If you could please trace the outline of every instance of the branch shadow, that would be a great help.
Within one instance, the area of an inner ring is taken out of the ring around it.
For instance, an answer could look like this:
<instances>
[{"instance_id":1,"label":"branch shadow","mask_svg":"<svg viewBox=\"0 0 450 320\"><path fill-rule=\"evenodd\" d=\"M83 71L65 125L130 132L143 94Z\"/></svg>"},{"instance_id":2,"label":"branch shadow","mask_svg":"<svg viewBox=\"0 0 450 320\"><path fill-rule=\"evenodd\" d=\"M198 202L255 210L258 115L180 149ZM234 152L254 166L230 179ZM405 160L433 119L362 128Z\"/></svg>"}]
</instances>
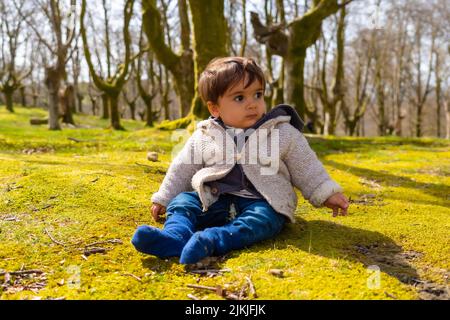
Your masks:
<instances>
[{"instance_id":1,"label":"branch shadow","mask_svg":"<svg viewBox=\"0 0 450 320\"><path fill-rule=\"evenodd\" d=\"M450 186L445 184L439 183L440 184L431 183L417 182L410 178L391 174L389 173L358 167L336 162L331 160L323 160L324 165L328 165L342 171L345 171L363 178L369 178L388 186L395 187L401 186L402 187L414 189L418 189L427 194L442 200L445 203L449 203L450 197ZM433 202L430 204L443 206L447 208L450 206L438 203L439 202ZM431 202L427 201L423 201L415 199L411 199L411 201L418 202L424 202L428 204Z\"/></svg>"},{"instance_id":2,"label":"branch shadow","mask_svg":"<svg viewBox=\"0 0 450 320\"><path fill-rule=\"evenodd\" d=\"M293 224L287 224L284 229L275 239L264 241L272 243L266 244L262 243L256 247L267 249L273 248L274 244L279 249L290 247L295 247L307 253L333 259L342 259L354 262L362 263L365 267L374 266L378 266L380 271L388 274L396 278L403 283L411 285L416 283L420 277L415 268L409 263L423 254L413 251L406 251L392 239L379 232L350 227L329 221L317 220L308 221L297 218L297 222Z\"/></svg>"}]
</instances>

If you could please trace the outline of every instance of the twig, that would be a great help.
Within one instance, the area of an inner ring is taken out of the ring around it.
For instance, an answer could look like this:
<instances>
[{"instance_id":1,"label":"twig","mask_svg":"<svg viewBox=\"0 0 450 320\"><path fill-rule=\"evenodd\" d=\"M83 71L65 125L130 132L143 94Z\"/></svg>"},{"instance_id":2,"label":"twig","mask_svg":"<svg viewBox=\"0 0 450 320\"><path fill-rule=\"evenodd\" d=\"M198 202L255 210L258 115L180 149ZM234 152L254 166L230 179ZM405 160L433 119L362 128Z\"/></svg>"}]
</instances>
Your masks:
<instances>
[{"instance_id":1,"label":"twig","mask_svg":"<svg viewBox=\"0 0 450 320\"><path fill-rule=\"evenodd\" d=\"M218 295L222 297L225 297L227 294L226 290L224 289L219 285L215 287L204 286L202 285L188 284L187 286L191 288L197 289L201 289L215 292Z\"/></svg>"},{"instance_id":2,"label":"twig","mask_svg":"<svg viewBox=\"0 0 450 320\"><path fill-rule=\"evenodd\" d=\"M5 273L4 277L4 281L3 286L5 287L9 285L10 283L10 273Z\"/></svg>"},{"instance_id":3,"label":"twig","mask_svg":"<svg viewBox=\"0 0 450 320\"><path fill-rule=\"evenodd\" d=\"M108 243L112 243L123 244L123 241L119 239L112 239L108 240L100 241L92 243L85 245L85 247L88 247L96 245Z\"/></svg>"},{"instance_id":4,"label":"twig","mask_svg":"<svg viewBox=\"0 0 450 320\"><path fill-rule=\"evenodd\" d=\"M84 255L87 256L91 255L92 254L100 253L104 253L108 250L106 248L96 247L92 247L94 248L86 249L84 251ZM110 248L109 250L111 250Z\"/></svg>"},{"instance_id":5,"label":"twig","mask_svg":"<svg viewBox=\"0 0 450 320\"><path fill-rule=\"evenodd\" d=\"M200 274L214 273L231 272L231 269L225 268L227 269L201 269L191 270L188 272Z\"/></svg>"},{"instance_id":6,"label":"twig","mask_svg":"<svg viewBox=\"0 0 450 320\"><path fill-rule=\"evenodd\" d=\"M65 244L59 241L58 241L55 239L53 237L50 233L46 228L44 228L44 232L49 236L52 241L53 242L59 245L64 246L65 246Z\"/></svg>"},{"instance_id":7,"label":"twig","mask_svg":"<svg viewBox=\"0 0 450 320\"><path fill-rule=\"evenodd\" d=\"M152 169L155 167L147 165L138 163L139 162L135 162L136 165L148 168L152 168Z\"/></svg>"},{"instance_id":8,"label":"twig","mask_svg":"<svg viewBox=\"0 0 450 320\"><path fill-rule=\"evenodd\" d=\"M258 297L256 291L255 287L253 283L250 278L246 276L245 278L248 283L249 287L250 293L254 298L257 298Z\"/></svg>"},{"instance_id":9,"label":"twig","mask_svg":"<svg viewBox=\"0 0 450 320\"><path fill-rule=\"evenodd\" d=\"M67 139L78 143L79 142L96 142L96 140L83 140L71 137L68 137Z\"/></svg>"},{"instance_id":10,"label":"twig","mask_svg":"<svg viewBox=\"0 0 450 320\"><path fill-rule=\"evenodd\" d=\"M212 287L200 285L191 284L187 284L187 288L188 287L196 289L202 289L212 291L216 291L217 288L216 287Z\"/></svg>"},{"instance_id":11,"label":"twig","mask_svg":"<svg viewBox=\"0 0 450 320\"><path fill-rule=\"evenodd\" d=\"M133 274L129 273L123 273L123 275L130 276L134 278L140 282L142 282L142 279Z\"/></svg>"},{"instance_id":12,"label":"twig","mask_svg":"<svg viewBox=\"0 0 450 320\"><path fill-rule=\"evenodd\" d=\"M225 298L231 300L240 300L240 299L237 295L233 293L230 293L226 295Z\"/></svg>"},{"instance_id":13,"label":"twig","mask_svg":"<svg viewBox=\"0 0 450 320\"><path fill-rule=\"evenodd\" d=\"M8 271L0 272L0 275L6 275L4 274L15 275L32 274L41 274L44 272L40 270L22 270L20 271Z\"/></svg>"},{"instance_id":14,"label":"twig","mask_svg":"<svg viewBox=\"0 0 450 320\"><path fill-rule=\"evenodd\" d=\"M248 285L246 282L242 287L239 293L239 298L240 300L244 298L246 294L246 292L245 292L248 286Z\"/></svg>"},{"instance_id":15,"label":"twig","mask_svg":"<svg viewBox=\"0 0 450 320\"><path fill-rule=\"evenodd\" d=\"M187 297L193 300L199 300L201 299L192 294L191 294L186 295L189 296Z\"/></svg>"}]
</instances>

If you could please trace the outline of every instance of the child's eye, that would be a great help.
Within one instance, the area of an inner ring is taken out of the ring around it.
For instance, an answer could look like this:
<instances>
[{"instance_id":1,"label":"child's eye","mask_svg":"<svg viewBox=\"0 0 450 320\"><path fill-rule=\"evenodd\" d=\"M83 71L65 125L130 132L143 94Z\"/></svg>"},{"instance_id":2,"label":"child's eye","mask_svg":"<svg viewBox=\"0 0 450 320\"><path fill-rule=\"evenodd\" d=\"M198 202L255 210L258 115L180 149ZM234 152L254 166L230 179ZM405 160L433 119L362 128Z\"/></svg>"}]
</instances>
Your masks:
<instances>
[{"instance_id":1,"label":"child's eye","mask_svg":"<svg viewBox=\"0 0 450 320\"><path fill-rule=\"evenodd\" d=\"M255 95L256 98L258 99L262 97L263 95L263 93L261 92L257 92Z\"/></svg>"},{"instance_id":2,"label":"child's eye","mask_svg":"<svg viewBox=\"0 0 450 320\"><path fill-rule=\"evenodd\" d=\"M237 96L234 98L234 101L239 102L243 101L243 98L245 98L241 95Z\"/></svg>"}]
</instances>

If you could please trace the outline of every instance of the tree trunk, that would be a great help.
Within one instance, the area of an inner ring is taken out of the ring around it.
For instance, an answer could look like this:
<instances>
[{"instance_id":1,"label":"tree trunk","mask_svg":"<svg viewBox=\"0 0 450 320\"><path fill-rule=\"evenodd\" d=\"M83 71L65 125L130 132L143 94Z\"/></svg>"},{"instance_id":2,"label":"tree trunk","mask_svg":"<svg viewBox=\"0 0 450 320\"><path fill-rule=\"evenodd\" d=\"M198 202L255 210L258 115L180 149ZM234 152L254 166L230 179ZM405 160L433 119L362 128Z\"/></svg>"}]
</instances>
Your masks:
<instances>
[{"instance_id":1,"label":"tree trunk","mask_svg":"<svg viewBox=\"0 0 450 320\"><path fill-rule=\"evenodd\" d=\"M104 92L101 96L102 102L102 108L103 106L102 115L102 119L109 119L110 115L110 103L108 95L105 93Z\"/></svg>"},{"instance_id":2,"label":"tree trunk","mask_svg":"<svg viewBox=\"0 0 450 320\"><path fill-rule=\"evenodd\" d=\"M188 41L190 33L188 21L183 15L184 11L180 13L182 52L180 55L176 55L171 48L166 45L164 41L164 30L162 27L161 16L156 6L156 0L142 0L142 17L144 29L146 35L149 43L157 59L173 76L174 84L174 88L177 95L182 113L182 116L186 116L190 111L192 102L194 95L194 67L193 54ZM185 8L185 1L179 0L179 5L180 9ZM215 19L205 18L210 24ZM206 8L210 7L209 3L206 3Z\"/></svg>"},{"instance_id":3,"label":"tree trunk","mask_svg":"<svg viewBox=\"0 0 450 320\"><path fill-rule=\"evenodd\" d=\"M301 118L305 120L306 110L307 110L306 103L304 96L304 64L306 56L306 48L298 48L296 52L293 51L288 54L285 59L285 83L284 100L288 103L292 104Z\"/></svg>"},{"instance_id":4,"label":"tree trunk","mask_svg":"<svg viewBox=\"0 0 450 320\"><path fill-rule=\"evenodd\" d=\"M286 60L286 91L285 95L288 103L293 103L300 116L304 119L308 111L304 95L304 64L306 56L306 50L317 41L320 35L323 20L329 16L337 12L339 8L337 0L323 0L319 1L314 1L314 6L303 16L297 19L291 24L289 38Z\"/></svg>"},{"instance_id":5,"label":"tree trunk","mask_svg":"<svg viewBox=\"0 0 450 320\"><path fill-rule=\"evenodd\" d=\"M132 120L136 120L135 113L136 107L136 103L134 102L130 102L129 105L130 109L131 117Z\"/></svg>"},{"instance_id":6,"label":"tree trunk","mask_svg":"<svg viewBox=\"0 0 450 320\"><path fill-rule=\"evenodd\" d=\"M13 95L14 91L8 90L6 87L3 91L5 97L6 109L10 112L14 112L13 103Z\"/></svg>"},{"instance_id":7,"label":"tree trunk","mask_svg":"<svg viewBox=\"0 0 450 320\"><path fill-rule=\"evenodd\" d=\"M445 110L446 124L446 133L445 137L446 139L450 139L450 104L447 99L446 101L444 101Z\"/></svg>"},{"instance_id":8,"label":"tree trunk","mask_svg":"<svg viewBox=\"0 0 450 320\"><path fill-rule=\"evenodd\" d=\"M21 99L21 103L23 107L27 107L26 94L26 90L25 86L21 86L20 89Z\"/></svg>"},{"instance_id":9,"label":"tree trunk","mask_svg":"<svg viewBox=\"0 0 450 320\"><path fill-rule=\"evenodd\" d=\"M421 137L422 135L422 129L421 131L422 123L422 112L423 106L424 105L420 104L416 107L416 137Z\"/></svg>"},{"instance_id":10,"label":"tree trunk","mask_svg":"<svg viewBox=\"0 0 450 320\"><path fill-rule=\"evenodd\" d=\"M143 100L146 106L146 112L145 116L146 126L151 127L153 126L153 118L152 103L152 99L148 99L148 101Z\"/></svg>"},{"instance_id":11,"label":"tree trunk","mask_svg":"<svg viewBox=\"0 0 450 320\"><path fill-rule=\"evenodd\" d=\"M111 124L112 128L116 130L124 130L120 123L120 117L118 104L119 100L118 98L118 94L111 94L107 96L110 103L110 108Z\"/></svg>"},{"instance_id":12,"label":"tree trunk","mask_svg":"<svg viewBox=\"0 0 450 320\"><path fill-rule=\"evenodd\" d=\"M194 63L195 69L195 95L191 107L192 113L196 116L202 119L208 117L209 113L207 108L203 104L198 94L198 80L200 75L211 60L216 57L223 57L228 55L227 41L228 37L228 32L227 23L224 14L224 1L197 0L189 0L194 28L194 41L195 59Z\"/></svg>"},{"instance_id":13,"label":"tree trunk","mask_svg":"<svg viewBox=\"0 0 450 320\"><path fill-rule=\"evenodd\" d=\"M84 96L78 92L76 95L77 99L78 111L79 113L83 113L83 105L82 107L83 98ZM78 88L77 90L79 90Z\"/></svg>"},{"instance_id":14,"label":"tree trunk","mask_svg":"<svg viewBox=\"0 0 450 320\"><path fill-rule=\"evenodd\" d=\"M61 76L57 69L50 67L46 67L46 76L45 81L48 91L48 99L49 117L48 121L50 130L62 130L59 122L60 113L59 115L59 98L60 82Z\"/></svg>"}]
</instances>

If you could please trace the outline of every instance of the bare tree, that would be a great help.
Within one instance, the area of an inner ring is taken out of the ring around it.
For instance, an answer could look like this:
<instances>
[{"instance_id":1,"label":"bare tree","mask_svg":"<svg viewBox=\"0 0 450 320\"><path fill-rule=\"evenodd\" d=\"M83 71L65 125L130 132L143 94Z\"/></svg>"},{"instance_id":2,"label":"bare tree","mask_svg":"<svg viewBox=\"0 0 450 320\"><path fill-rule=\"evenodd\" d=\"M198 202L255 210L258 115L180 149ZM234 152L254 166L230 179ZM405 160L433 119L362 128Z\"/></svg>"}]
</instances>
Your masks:
<instances>
[{"instance_id":1,"label":"bare tree","mask_svg":"<svg viewBox=\"0 0 450 320\"><path fill-rule=\"evenodd\" d=\"M22 1L16 5L16 10L2 2L0 4L0 18L2 22L0 29L1 45L0 72L0 90L5 96L6 107L9 112L14 112L13 105L13 95L16 90L24 90L23 80L30 75L33 69L30 66L27 71L24 67L21 71L17 66L17 61L18 50L21 44L19 40L20 35L22 35L23 21L20 17L20 12L26 2ZM24 97L22 101L23 106L26 103ZM22 98L24 95L24 91L22 91ZM26 39L25 43L29 43ZM25 47L25 53L27 50Z\"/></svg>"},{"instance_id":2,"label":"bare tree","mask_svg":"<svg viewBox=\"0 0 450 320\"><path fill-rule=\"evenodd\" d=\"M352 0L340 2L336 0L313 0L313 5L305 15L297 17L286 25L281 24L268 26L263 25L260 21L257 13L252 13L252 23L256 40L269 46L273 53L278 55L284 57L285 67L285 101L294 105L301 117L304 117L308 110L307 109L304 94L304 70L306 54L306 50L316 42L319 37L323 20L337 12L341 7L347 4ZM287 29L287 32L283 31Z\"/></svg>"},{"instance_id":3,"label":"bare tree","mask_svg":"<svg viewBox=\"0 0 450 320\"><path fill-rule=\"evenodd\" d=\"M145 107L145 118L146 126L152 127L156 116L160 113L161 107L158 112L153 110L153 100L157 94L157 88L155 85L155 79L156 75L154 69L154 64L152 52L148 52L148 57L145 62L142 55L138 57L136 71L136 83L140 97L144 101ZM145 87L142 79L143 75L142 70L142 64L146 65L147 83ZM139 42L140 48L144 48L143 27L141 23L141 29Z\"/></svg>"},{"instance_id":4,"label":"bare tree","mask_svg":"<svg viewBox=\"0 0 450 320\"><path fill-rule=\"evenodd\" d=\"M32 29L39 40L47 50L50 59L45 66L45 77L44 82L48 90L49 130L60 130L59 117L60 117L59 106L59 93L61 81L66 75L65 67L70 54L71 44L75 36L76 28L76 4L74 0L71 0L69 5L64 6L60 1L54 0L33 0L29 7L20 9L21 16L28 25ZM42 15L43 20L38 21L36 18L36 10ZM45 26L50 26L50 30L45 29ZM20 8L19 7L15 1L16 8Z\"/></svg>"},{"instance_id":5,"label":"bare tree","mask_svg":"<svg viewBox=\"0 0 450 320\"><path fill-rule=\"evenodd\" d=\"M165 30L160 11L157 6L156 0L142 0L142 18L144 29L147 39L156 59L169 71L173 78L177 95L181 108L181 115L185 116L189 113L194 95L194 87L195 83L194 74L194 63L193 52L191 48L190 41L191 34L186 0L178 0L178 9L181 28L180 37L181 46L180 53L176 53L165 40L167 31Z\"/></svg>"},{"instance_id":6,"label":"bare tree","mask_svg":"<svg viewBox=\"0 0 450 320\"><path fill-rule=\"evenodd\" d=\"M124 130L120 123L120 116L118 108L118 99L126 80L130 63L131 55L130 49L131 45L131 38L129 32L129 26L133 11L134 0L127 0L124 6L123 13L124 24L123 27L123 32L125 52L124 62L119 65L114 75L112 75L111 71L108 67L109 76L105 79L98 74L93 64L90 51L85 28L84 21L86 10L86 0L82 0L82 5L80 19L80 30L83 41L84 53L88 67L94 83L99 90L103 92L104 96L108 99L111 115L110 114L111 127L117 130ZM109 43L106 43L107 51L109 46ZM106 56L110 55L109 51Z\"/></svg>"}]
</instances>

